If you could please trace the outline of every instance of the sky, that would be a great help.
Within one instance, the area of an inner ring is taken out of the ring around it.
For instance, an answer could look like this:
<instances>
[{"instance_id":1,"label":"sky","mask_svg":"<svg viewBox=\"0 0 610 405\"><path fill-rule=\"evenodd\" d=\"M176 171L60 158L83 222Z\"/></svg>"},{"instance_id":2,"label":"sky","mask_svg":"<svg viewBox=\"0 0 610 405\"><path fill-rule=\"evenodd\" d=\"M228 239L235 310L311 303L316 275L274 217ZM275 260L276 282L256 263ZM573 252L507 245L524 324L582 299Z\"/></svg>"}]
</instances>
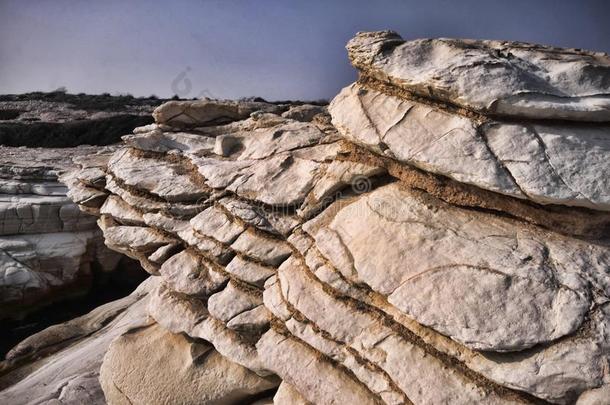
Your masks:
<instances>
[{"instance_id":1,"label":"sky","mask_svg":"<svg viewBox=\"0 0 610 405\"><path fill-rule=\"evenodd\" d=\"M288 1L284 0L173 0L110 0L100 1L48 0L0 0L0 94L51 90L64 86L71 93L100 93L168 96L231 98L258 96L271 100L332 98L340 89L356 78L356 73L349 63L344 45L356 32L389 29L397 31L405 39L440 37L516 40L610 52L610 2L603 0L426 0L422 1L398 0L325 0Z\"/></svg>"}]
</instances>

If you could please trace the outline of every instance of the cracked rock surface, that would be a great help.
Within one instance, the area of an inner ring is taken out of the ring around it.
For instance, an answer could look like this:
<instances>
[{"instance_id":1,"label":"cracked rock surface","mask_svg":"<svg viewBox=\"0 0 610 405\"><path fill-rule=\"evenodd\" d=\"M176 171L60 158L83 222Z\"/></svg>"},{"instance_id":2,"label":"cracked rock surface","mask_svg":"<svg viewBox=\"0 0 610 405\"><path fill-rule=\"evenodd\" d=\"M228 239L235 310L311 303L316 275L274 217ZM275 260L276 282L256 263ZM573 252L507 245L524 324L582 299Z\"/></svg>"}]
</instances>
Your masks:
<instances>
[{"instance_id":1,"label":"cracked rock surface","mask_svg":"<svg viewBox=\"0 0 610 405\"><path fill-rule=\"evenodd\" d=\"M59 174L73 166L72 160L75 156L101 153L98 148L84 146L76 148L58 149L33 149L0 147L0 318L15 317L49 299L60 299L62 295L81 292L87 289L86 278L91 276L92 266L107 272L114 270L121 257L105 246L95 217L79 210L77 204L71 200L77 193L69 193L67 186L58 180ZM92 207L93 200L80 199L76 201Z\"/></svg>"},{"instance_id":2,"label":"cracked rock surface","mask_svg":"<svg viewBox=\"0 0 610 405\"><path fill-rule=\"evenodd\" d=\"M394 33L360 33L348 46L352 62L362 73L359 82L345 88L325 109L282 109L260 102L225 102L210 100L164 105L155 112L156 123L135 130L106 162L94 156L78 159L79 168L67 173L68 185L84 211L97 213L107 246L138 259L153 276L146 308L151 324L124 333L111 345L102 364L101 385L109 403L205 402L232 401L284 404L429 404L606 403L610 377L610 247L608 165L609 132L605 128L605 56L519 44L441 40L405 42ZM569 68L569 75L534 81L540 69ZM491 83L479 70L504 62ZM573 99L559 105L552 96L561 90ZM104 187L92 187L97 169L104 173ZM177 391L166 388L172 381L185 389ZM459 71L459 80L445 70ZM419 92L418 82L430 92Z\"/></svg>"},{"instance_id":3,"label":"cracked rock surface","mask_svg":"<svg viewBox=\"0 0 610 405\"><path fill-rule=\"evenodd\" d=\"M364 74L390 83L419 96L449 103L477 112L520 118L545 119L563 119L579 121L610 121L610 61L607 54L590 52L576 49L567 49L517 42L450 39L446 38L405 41L397 33L389 31L359 33L346 45L352 64Z\"/></svg>"}]
</instances>

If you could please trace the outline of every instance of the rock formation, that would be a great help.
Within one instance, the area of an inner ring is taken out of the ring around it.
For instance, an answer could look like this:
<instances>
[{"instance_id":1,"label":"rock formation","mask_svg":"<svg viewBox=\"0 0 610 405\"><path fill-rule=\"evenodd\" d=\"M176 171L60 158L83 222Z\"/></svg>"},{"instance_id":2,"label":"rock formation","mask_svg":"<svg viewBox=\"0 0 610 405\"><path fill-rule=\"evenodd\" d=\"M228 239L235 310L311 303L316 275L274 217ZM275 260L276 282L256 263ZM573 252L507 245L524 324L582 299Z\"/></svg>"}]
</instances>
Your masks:
<instances>
[{"instance_id":1,"label":"rock formation","mask_svg":"<svg viewBox=\"0 0 610 405\"><path fill-rule=\"evenodd\" d=\"M445 40L404 41L394 32L359 33L348 45L351 61L360 72L359 81L343 89L329 106L330 114L301 107L299 111L261 102L170 102L154 110L155 124L136 129L106 162L92 156L79 159L80 168L68 174L72 197L88 212L98 214L106 245L138 260L154 277L146 306L153 323L125 333L111 344L101 368L101 385L110 404L232 401L270 403L269 388L278 387L273 404L338 404L607 403L610 387L610 184L610 59L605 55L515 43ZM167 389L174 381L181 389ZM224 382L215 380L221 369Z\"/></svg>"},{"instance_id":2,"label":"rock formation","mask_svg":"<svg viewBox=\"0 0 610 405\"><path fill-rule=\"evenodd\" d=\"M145 327L151 324L145 312L150 290L156 286L157 280L149 278L129 296L99 307L88 314L65 323L52 326L27 338L11 350L0 364L0 390L0 404L49 404L53 403L72 404L106 404L98 379L101 362L112 340L134 328Z\"/></svg>"},{"instance_id":3,"label":"rock formation","mask_svg":"<svg viewBox=\"0 0 610 405\"><path fill-rule=\"evenodd\" d=\"M47 93L38 92L14 95L0 95L0 145L55 148L64 147L75 147L81 145L107 145L119 142L121 136L138 126L146 125L152 122L151 113L153 109L165 101L155 97L147 98L135 98L129 95L115 96L106 93L101 95L69 94L63 90Z\"/></svg>"},{"instance_id":4,"label":"rock formation","mask_svg":"<svg viewBox=\"0 0 610 405\"><path fill-rule=\"evenodd\" d=\"M106 247L94 216L83 213L67 195L67 187L58 181L58 174L73 166L72 159L80 155L101 157L105 151L92 147L84 147L60 149L32 149L4 147L0 146L0 319L7 317L17 317L38 306L87 290L93 269L104 272L110 272L116 268L121 256ZM78 200L77 195L70 196L85 206L90 202ZM106 155L113 150L106 149Z\"/></svg>"}]
</instances>

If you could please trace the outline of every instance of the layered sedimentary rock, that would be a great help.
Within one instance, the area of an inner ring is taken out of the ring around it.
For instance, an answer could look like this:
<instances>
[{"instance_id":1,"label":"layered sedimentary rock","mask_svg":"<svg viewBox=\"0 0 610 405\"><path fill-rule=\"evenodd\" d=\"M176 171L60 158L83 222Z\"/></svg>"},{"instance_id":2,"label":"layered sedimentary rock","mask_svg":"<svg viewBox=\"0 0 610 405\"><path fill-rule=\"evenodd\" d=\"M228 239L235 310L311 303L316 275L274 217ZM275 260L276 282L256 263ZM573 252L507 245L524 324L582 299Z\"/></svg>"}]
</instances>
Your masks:
<instances>
[{"instance_id":1,"label":"layered sedimentary rock","mask_svg":"<svg viewBox=\"0 0 610 405\"><path fill-rule=\"evenodd\" d=\"M0 318L17 316L38 305L72 294L86 291L93 270L107 272L116 268L120 255L104 246L102 235L96 224L96 217L86 214L67 196L68 188L57 179L60 173L73 166L72 159L80 155L102 156L111 153L113 149L101 150L91 147L83 147L64 149L33 149L0 147Z\"/></svg>"},{"instance_id":2,"label":"layered sedimentary rock","mask_svg":"<svg viewBox=\"0 0 610 405\"><path fill-rule=\"evenodd\" d=\"M604 403L608 396L610 340L610 222L609 201L610 132L604 122L606 56L529 45L440 40L405 42L392 32L359 34L348 46L353 63L361 72L360 81L347 87L329 105L330 117L323 110L315 115L272 105L209 101L164 105L155 112L156 124L134 130L106 163L82 158L70 184L80 201L99 200L99 218L107 246L137 259L159 281L150 294L147 311L156 324L116 339L102 366L101 384L110 403L157 402L166 391L154 382L178 380L192 389L179 400L192 404L191 392L209 401L234 398L233 376L245 383L238 392L263 392L279 385L273 403L435 404L440 403ZM155 366L166 355L169 371L184 358L193 359L211 345L220 356L204 360L211 369L166 373ZM226 385L208 385L215 366L230 374ZM102 169L105 174L105 189L91 188L91 172ZM561 104L556 99L560 91L572 98ZM503 89L499 94L484 90L493 84ZM180 348L174 353L165 352L169 344ZM521 113L524 104L537 113ZM460 71L457 79L448 76L452 70ZM151 344L160 351L149 354Z\"/></svg>"},{"instance_id":3,"label":"layered sedimentary rock","mask_svg":"<svg viewBox=\"0 0 610 405\"><path fill-rule=\"evenodd\" d=\"M18 405L37 403L87 404L129 403L128 397L135 403L246 403L271 396L269 389L278 386L277 378L259 377L253 372L228 360L217 352L209 343L182 335L174 335L160 328L147 314L151 291L158 287L159 279L149 278L129 296L104 305L85 315L62 324L52 326L26 339L11 350L0 364L0 402ZM120 368L101 367L103 359L108 364L120 365ZM102 376L102 383L116 381L108 385L100 385L100 372ZM118 387L127 389L123 394Z\"/></svg>"},{"instance_id":4,"label":"layered sedimentary rock","mask_svg":"<svg viewBox=\"0 0 610 405\"><path fill-rule=\"evenodd\" d=\"M444 102L476 112L508 117L539 119L561 119L579 121L610 122L610 65L607 54L590 52L577 49L564 49L526 43L482 40L437 39L403 40L397 33L390 31L360 33L348 43L347 47L352 64L366 77L390 83L415 95Z\"/></svg>"}]
</instances>

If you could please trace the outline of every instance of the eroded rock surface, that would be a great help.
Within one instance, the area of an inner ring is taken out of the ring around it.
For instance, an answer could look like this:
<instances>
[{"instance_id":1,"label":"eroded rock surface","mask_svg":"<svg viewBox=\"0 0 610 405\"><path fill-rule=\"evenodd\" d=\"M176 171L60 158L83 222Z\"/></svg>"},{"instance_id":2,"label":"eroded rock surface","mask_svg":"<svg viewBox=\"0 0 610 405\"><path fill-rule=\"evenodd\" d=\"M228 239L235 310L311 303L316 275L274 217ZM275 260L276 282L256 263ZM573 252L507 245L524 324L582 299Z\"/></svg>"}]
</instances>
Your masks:
<instances>
[{"instance_id":1,"label":"eroded rock surface","mask_svg":"<svg viewBox=\"0 0 610 405\"><path fill-rule=\"evenodd\" d=\"M521 199L525 199L544 204L557 204L584 207L606 211L610 210L610 179L596 174L610 171L610 125L597 125L533 123L509 123L494 121L485 121L444 110L419 102L390 95L376 89L356 83L342 90L330 105L334 125L349 139L378 153L429 172L446 176L457 181Z\"/></svg>"},{"instance_id":2,"label":"eroded rock surface","mask_svg":"<svg viewBox=\"0 0 610 405\"><path fill-rule=\"evenodd\" d=\"M83 147L63 149L33 149L0 147L0 318L19 316L28 310L51 300L57 300L69 295L86 291L93 268L103 272L114 271L121 256L106 247L96 224L96 218L81 211L71 199L77 196L75 192L68 193L68 188L58 180L59 174L73 166L72 159L80 155L102 156L104 151L93 147ZM76 202L91 205L94 201L75 198Z\"/></svg>"},{"instance_id":3,"label":"eroded rock surface","mask_svg":"<svg viewBox=\"0 0 610 405\"><path fill-rule=\"evenodd\" d=\"M347 47L352 64L367 76L391 83L400 88L422 97L454 104L474 111L521 118L546 119L564 119L582 121L610 121L610 59L607 54L590 52L574 49L565 49L518 42L463 40L442 38L405 41L397 33L390 31L360 33L348 43Z\"/></svg>"},{"instance_id":4,"label":"eroded rock surface","mask_svg":"<svg viewBox=\"0 0 610 405\"><path fill-rule=\"evenodd\" d=\"M207 342L193 340L183 335L172 334L155 324L137 329L133 329L114 340L105 356L100 378L108 403L149 403L178 403L183 404L210 403L244 403L250 398L277 386L277 380L273 378L263 378L244 367L231 362L221 355Z\"/></svg>"},{"instance_id":5,"label":"eroded rock surface","mask_svg":"<svg viewBox=\"0 0 610 405\"><path fill-rule=\"evenodd\" d=\"M584 99L590 90L604 95L605 56L516 44L440 40L405 42L393 33L360 34L348 47L353 64L361 70L361 81L346 88L333 100L328 113L283 112L271 105L212 101L166 105L156 112L157 123L134 131L106 163L80 158L80 168L68 174L85 211L96 211L86 204L93 197L103 207L97 210L107 246L138 259L158 282L150 294L147 311L157 325L125 334L114 342L102 367L104 392L111 403L154 402L174 397L191 404L191 396L231 399L235 392L259 393L264 404L271 400L267 389L281 382L273 403L441 404L594 403L608 393L610 352L610 236L607 181L609 132L605 130L604 96L594 97L595 110ZM538 97L513 98L520 91L539 94L532 81L508 70L527 69L572 67L567 77L549 76L543 88L570 93L569 104L555 105L552 97L532 106L526 123L517 107ZM469 93L459 83L445 92L417 93L415 82L456 65ZM494 78L506 95L486 91L479 67L495 63L506 62ZM93 170L105 171L103 195L85 192ZM200 382L178 393L162 389L167 382L194 380ZM231 375L223 384L214 382L219 367ZM551 117L591 122L584 124L542 121ZM493 96L494 111L475 95ZM202 352L207 366L204 371L195 360ZM175 363L189 366L167 375ZM154 366L167 358L168 370ZM448 62L443 66L432 57L442 57ZM454 106L439 103L444 95ZM499 116L512 115L513 121L502 121ZM117 359L130 356L129 366ZM164 350L171 343L180 350ZM584 65L599 67L598 74Z\"/></svg>"},{"instance_id":6,"label":"eroded rock surface","mask_svg":"<svg viewBox=\"0 0 610 405\"><path fill-rule=\"evenodd\" d=\"M146 312L150 291L156 287L158 280L150 278L141 284L131 295L97 308L90 313L62 324L52 326L24 340L9 352L6 358L0 365L0 402L8 404L83 404L107 404L98 379L100 368L103 358L113 339L134 328L139 328L151 324Z\"/></svg>"}]
</instances>

